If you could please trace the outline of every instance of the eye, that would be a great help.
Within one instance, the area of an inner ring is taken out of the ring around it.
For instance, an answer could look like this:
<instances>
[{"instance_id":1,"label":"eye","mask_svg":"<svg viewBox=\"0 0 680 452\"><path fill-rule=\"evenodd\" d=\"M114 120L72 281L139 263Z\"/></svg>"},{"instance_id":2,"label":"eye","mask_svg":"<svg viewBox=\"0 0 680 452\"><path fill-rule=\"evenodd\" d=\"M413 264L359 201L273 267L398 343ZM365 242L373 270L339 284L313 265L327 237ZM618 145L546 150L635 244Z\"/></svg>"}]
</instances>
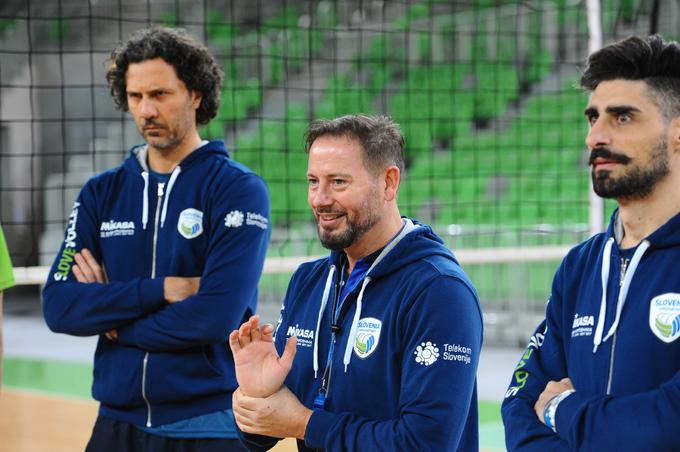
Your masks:
<instances>
[{"instance_id":1,"label":"eye","mask_svg":"<svg viewBox=\"0 0 680 452\"><path fill-rule=\"evenodd\" d=\"M308 178L308 183L309 187L314 187L318 185L318 179Z\"/></svg>"},{"instance_id":2,"label":"eye","mask_svg":"<svg viewBox=\"0 0 680 452\"><path fill-rule=\"evenodd\" d=\"M347 184L346 180L337 178L333 179L332 180L332 184L337 187L343 186Z\"/></svg>"},{"instance_id":3,"label":"eye","mask_svg":"<svg viewBox=\"0 0 680 452\"><path fill-rule=\"evenodd\" d=\"M616 119L618 124L624 124L628 123L633 120L632 119L631 115L627 113L622 113L618 115Z\"/></svg>"},{"instance_id":4,"label":"eye","mask_svg":"<svg viewBox=\"0 0 680 452\"><path fill-rule=\"evenodd\" d=\"M598 118L598 116L596 115L591 115L587 117L588 124L591 126L593 126L597 120Z\"/></svg>"}]
</instances>

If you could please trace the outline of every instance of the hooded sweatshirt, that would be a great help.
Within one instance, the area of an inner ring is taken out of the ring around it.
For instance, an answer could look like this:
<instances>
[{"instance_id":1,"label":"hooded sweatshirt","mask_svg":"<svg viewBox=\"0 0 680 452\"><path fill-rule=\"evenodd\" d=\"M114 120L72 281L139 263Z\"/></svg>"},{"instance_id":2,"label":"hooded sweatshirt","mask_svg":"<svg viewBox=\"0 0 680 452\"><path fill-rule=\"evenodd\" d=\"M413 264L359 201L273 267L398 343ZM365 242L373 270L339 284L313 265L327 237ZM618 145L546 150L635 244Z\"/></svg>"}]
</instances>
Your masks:
<instances>
[{"instance_id":1,"label":"hooded sweatshirt","mask_svg":"<svg viewBox=\"0 0 680 452\"><path fill-rule=\"evenodd\" d=\"M93 397L101 402L100 414L137 425L152 427L230 408L232 392L236 386L232 356L226 341L230 331L237 328L256 308L258 279L261 273L269 235L269 202L266 187L262 179L243 166L229 159L222 141L211 141L192 152L175 168L167 184L153 182L146 163L146 147L134 147L123 165L91 178L82 189L70 214L64 241L52 267L43 294L43 312L49 328L56 332L80 336L100 335L94 361ZM74 255L86 247L104 267L108 278L108 283L78 283L72 271ZM201 277L198 293L171 305L164 298L163 283L166 276ZM107 339L103 334L115 328L118 332L117 342Z\"/></svg>"},{"instance_id":2,"label":"hooded sweatshirt","mask_svg":"<svg viewBox=\"0 0 680 452\"><path fill-rule=\"evenodd\" d=\"M502 407L508 450L653 451L680 451L680 294L680 215L675 216L632 249L622 250L618 245L623 234L617 210L606 233L599 234L571 250L564 259L555 276L544 322L538 327L514 373ZM534 411L534 404L550 380L557 380L570 377L576 391L560 402L555 413L556 433L539 421Z\"/></svg>"},{"instance_id":3,"label":"hooded sweatshirt","mask_svg":"<svg viewBox=\"0 0 680 452\"><path fill-rule=\"evenodd\" d=\"M482 319L477 293L451 253L429 227L405 218L403 230L374 259L362 279L355 284L340 306L341 274L347 257L342 253L332 252L329 257L301 265L292 277L285 299L275 337L276 348L281 354L289 336L297 336L297 354L285 384L313 413L307 426L304 441L298 441L299 450L363 451L376 450L470 451L478 448L476 372L482 340ZM244 434L244 443L252 450L266 449L275 443L276 439ZM339 308L335 321L330 320L333 305Z\"/></svg>"}]
</instances>

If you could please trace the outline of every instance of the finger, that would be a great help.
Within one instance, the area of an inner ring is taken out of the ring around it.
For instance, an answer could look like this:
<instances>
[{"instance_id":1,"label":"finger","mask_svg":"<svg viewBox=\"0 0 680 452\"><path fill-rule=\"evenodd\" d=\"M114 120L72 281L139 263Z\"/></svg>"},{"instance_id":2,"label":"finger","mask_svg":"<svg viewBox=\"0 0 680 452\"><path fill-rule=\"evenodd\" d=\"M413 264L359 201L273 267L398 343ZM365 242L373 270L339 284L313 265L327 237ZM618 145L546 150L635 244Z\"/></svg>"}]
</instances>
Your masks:
<instances>
[{"instance_id":1,"label":"finger","mask_svg":"<svg viewBox=\"0 0 680 452\"><path fill-rule=\"evenodd\" d=\"M86 280L85 282L91 283L96 281L94 274L92 270L87 261L81 253L76 253L74 257L75 260L83 274Z\"/></svg>"},{"instance_id":2,"label":"finger","mask_svg":"<svg viewBox=\"0 0 680 452\"><path fill-rule=\"evenodd\" d=\"M251 317L249 321L251 325L250 336L251 341L259 341L260 339L259 319L259 315L255 315Z\"/></svg>"},{"instance_id":3,"label":"finger","mask_svg":"<svg viewBox=\"0 0 680 452\"><path fill-rule=\"evenodd\" d=\"M263 325L260 329L261 333L261 339L266 342L273 342L274 326L268 323Z\"/></svg>"},{"instance_id":4,"label":"finger","mask_svg":"<svg viewBox=\"0 0 680 452\"><path fill-rule=\"evenodd\" d=\"M285 346L284 351L280 359L281 366L287 374L290 370L292 366L296 351L297 337L293 336L288 339L288 340Z\"/></svg>"},{"instance_id":5,"label":"finger","mask_svg":"<svg viewBox=\"0 0 680 452\"><path fill-rule=\"evenodd\" d=\"M242 392L237 396L233 396L233 404L237 405L240 409L241 414L245 416L248 413L256 411L261 408L262 404L266 404L266 399L259 398L255 397L251 397L246 395Z\"/></svg>"},{"instance_id":6,"label":"finger","mask_svg":"<svg viewBox=\"0 0 680 452\"><path fill-rule=\"evenodd\" d=\"M238 339L241 346L241 347L245 347L247 345L251 342L250 336L250 332L251 326L250 321L246 321L248 322L243 323L239 329Z\"/></svg>"},{"instance_id":7,"label":"finger","mask_svg":"<svg viewBox=\"0 0 680 452\"><path fill-rule=\"evenodd\" d=\"M105 333L105 337L110 340L115 342L118 338L118 334L117 330L113 329Z\"/></svg>"},{"instance_id":8,"label":"finger","mask_svg":"<svg viewBox=\"0 0 680 452\"><path fill-rule=\"evenodd\" d=\"M229 338L229 344L233 355L235 355L239 352L241 348L239 340L239 330L234 330L230 333Z\"/></svg>"},{"instance_id":9,"label":"finger","mask_svg":"<svg viewBox=\"0 0 680 452\"><path fill-rule=\"evenodd\" d=\"M92 270L96 282L100 283L104 283L105 281L104 275L101 267L98 262L89 250L85 248L81 249L81 253L85 259Z\"/></svg>"},{"instance_id":10,"label":"finger","mask_svg":"<svg viewBox=\"0 0 680 452\"><path fill-rule=\"evenodd\" d=\"M77 264L72 266L72 271L77 281L82 283L86 283L88 282L82 271L78 265Z\"/></svg>"}]
</instances>

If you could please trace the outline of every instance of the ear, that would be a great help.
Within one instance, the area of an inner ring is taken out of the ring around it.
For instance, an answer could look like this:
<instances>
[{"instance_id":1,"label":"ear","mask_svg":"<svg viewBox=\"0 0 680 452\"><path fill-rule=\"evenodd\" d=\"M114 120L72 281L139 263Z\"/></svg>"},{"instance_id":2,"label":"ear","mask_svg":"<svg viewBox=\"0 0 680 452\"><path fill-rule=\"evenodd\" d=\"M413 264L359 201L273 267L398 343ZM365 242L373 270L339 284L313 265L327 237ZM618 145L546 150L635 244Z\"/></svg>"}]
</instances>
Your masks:
<instances>
[{"instance_id":1,"label":"ear","mask_svg":"<svg viewBox=\"0 0 680 452\"><path fill-rule=\"evenodd\" d=\"M389 202L393 201L396 197L400 182L400 169L396 166L389 166L386 170L384 179L385 183L385 200Z\"/></svg>"},{"instance_id":2,"label":"ear","mask_svg":"<svg viewBox=\"0 0 680 452\"><path fill-rule=\"evenodd\" d=\"M194 91L191 91L192 102L192 106L194 110L198 109L201 103L202 99L202 93L196 90L192 90Z\"/></svg>"}]
</instances>

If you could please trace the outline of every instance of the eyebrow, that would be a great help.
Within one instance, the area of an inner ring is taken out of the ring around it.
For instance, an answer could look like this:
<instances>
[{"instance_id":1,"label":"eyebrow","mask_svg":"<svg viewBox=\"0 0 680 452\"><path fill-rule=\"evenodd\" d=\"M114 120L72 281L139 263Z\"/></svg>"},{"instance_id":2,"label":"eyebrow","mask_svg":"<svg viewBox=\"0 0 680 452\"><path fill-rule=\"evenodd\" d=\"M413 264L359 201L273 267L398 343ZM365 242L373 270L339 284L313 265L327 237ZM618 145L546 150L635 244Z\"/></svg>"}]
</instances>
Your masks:
<instances>
[{"instance_id":1,"label":"eyebrow","mask_svg":"<svg viewBox=\"0 0 680 452\"><path fill-rule=\"evenodd\" d=\"M324 175L324 177L331 178L341 178L350 179L353 177L349 174L343 173L334 173L332 174ZM308 172L306 177L317 177L317 176L313 174Z\"/></svg>"},{"instance_id":2,"label":"eyebrow","mask_svg":"<svg viewBox=\"0 0 680 452\"><path fill-rule=\"evenodd\" d=\"M620 114L624 114L634 112L642 112L639 108L629 105L621 105L617 106L608 106L605 110L606 113ZM594 116L598 114L597 108L593 107L589 107L584 110L584 116L589 117Z\"/></svg>"}]
</instances>

